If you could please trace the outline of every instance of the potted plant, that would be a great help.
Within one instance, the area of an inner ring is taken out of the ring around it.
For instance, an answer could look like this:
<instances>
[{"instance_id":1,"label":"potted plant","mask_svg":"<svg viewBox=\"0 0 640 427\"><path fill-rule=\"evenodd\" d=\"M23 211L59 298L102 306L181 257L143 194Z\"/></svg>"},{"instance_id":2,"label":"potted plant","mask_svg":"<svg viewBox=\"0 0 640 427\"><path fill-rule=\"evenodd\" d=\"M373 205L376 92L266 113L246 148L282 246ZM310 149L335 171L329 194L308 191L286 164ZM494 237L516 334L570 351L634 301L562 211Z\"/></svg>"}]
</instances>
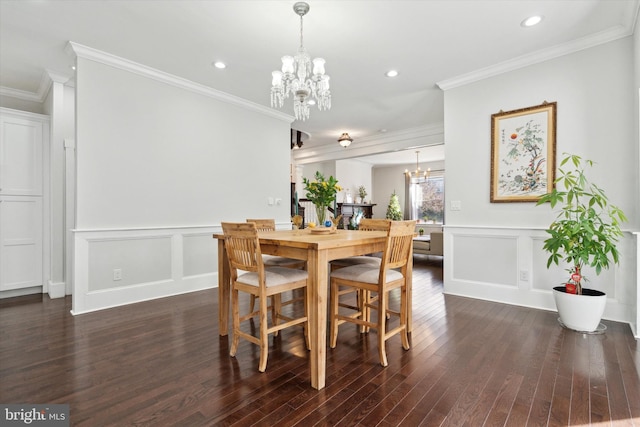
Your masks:
<instances>
[{"instance_id":1,"label":"potted plant","mask_svg":"<svg viewBox=\"0 0 640 427\"><path fill-rule=\"evenodd\" d=\"M417 231L419 231L419 235L422 236L424 235L424 230L425 229L421 228Z\"/></svg>"},{"instance_id":2,"label":"potted plant","mask_svg":"<svg viewBox=\"0 0 640 427\"><path fill-rule=\"evenodd\" d=\"M606 295L600 291L583 288L582 284L585 279L583 273L585 265L594 268L597 275L604 269L608 269L611 263L619 263L619 254L616 244L622 233L620 224L627 220L622 210L610 202L603 189L589 181L585 174L585 168L593 166L594 162L571 154L564 153L558 170L559 174L554 183L563 187L562 191L555 188L549 193L541 197L537 204L549 203L552 209L557 205L561 207L556 218L546 231L550 235L544 242L543 249L549 253L547 268L562 261L569 264L569 278L563 286L554 287L553 292L561 322L568 328L584 332L594 332L598 326L606 305Z\"/></svg>"},{"instance_id":3,"label":"potted plant","mask_svg":"<svg viewBox=\"0 0 640 427\"><path fill-rule=\"evenodd\" d=\"M360 185L362 186L359 186L358 191L361 202L363 204L365 203L365 199L367 195L366 189L364 185Z\"/></svg>"}]
</instances>

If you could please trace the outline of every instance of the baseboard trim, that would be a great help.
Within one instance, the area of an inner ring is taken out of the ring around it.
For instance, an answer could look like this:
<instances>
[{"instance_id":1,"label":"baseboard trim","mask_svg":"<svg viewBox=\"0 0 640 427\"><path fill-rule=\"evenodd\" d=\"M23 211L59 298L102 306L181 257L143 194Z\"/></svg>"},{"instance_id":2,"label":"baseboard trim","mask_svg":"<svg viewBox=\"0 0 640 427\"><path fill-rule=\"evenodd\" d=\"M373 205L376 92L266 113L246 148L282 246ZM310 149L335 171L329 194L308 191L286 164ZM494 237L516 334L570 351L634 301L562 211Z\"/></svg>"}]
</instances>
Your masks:
<instances>
[{"instance_id":1,"label":"baseboard trim","mask_svg":"<svg viewBox=\"0 0 640 427\"><path fill-rule=\"evenodd\" d=\"M42 294L43 290L42 286L37 286L33 287L18 289L8 290L4 291L0 291L0 299L10 298L28 295L37 294Z\"/></svg>"}]
</instances>

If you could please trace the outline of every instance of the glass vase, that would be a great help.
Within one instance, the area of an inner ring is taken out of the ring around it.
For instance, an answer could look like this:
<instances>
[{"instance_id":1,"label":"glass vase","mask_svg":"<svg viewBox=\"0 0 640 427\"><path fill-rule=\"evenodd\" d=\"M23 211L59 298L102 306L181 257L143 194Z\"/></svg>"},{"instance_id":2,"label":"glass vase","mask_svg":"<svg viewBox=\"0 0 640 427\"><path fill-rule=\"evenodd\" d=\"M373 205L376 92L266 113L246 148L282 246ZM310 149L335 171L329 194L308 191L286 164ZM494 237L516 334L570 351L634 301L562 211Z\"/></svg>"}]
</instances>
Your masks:
<instances>
[{"instance_id":1,"label":"glass vase","mask_svg":"<svg viewBox=\"0 0 640 427\"><path fill-rule=\"evenodd\" d=\"M324 205L315 205L318 223L317 221L317 227L324 227L324 225L326 218L326 206Z\"/></svg>"}]
</instances>

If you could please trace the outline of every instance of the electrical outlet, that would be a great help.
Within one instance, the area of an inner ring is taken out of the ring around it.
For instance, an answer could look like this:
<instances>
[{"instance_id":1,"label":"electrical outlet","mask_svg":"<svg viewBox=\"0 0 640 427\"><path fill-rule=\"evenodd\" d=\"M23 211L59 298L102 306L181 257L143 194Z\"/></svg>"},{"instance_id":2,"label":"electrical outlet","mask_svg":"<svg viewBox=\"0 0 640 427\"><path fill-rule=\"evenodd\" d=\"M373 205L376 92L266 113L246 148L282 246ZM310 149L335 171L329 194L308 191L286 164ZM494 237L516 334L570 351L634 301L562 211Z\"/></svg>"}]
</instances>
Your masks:
<instances>
[{"instance_id":1,"label":"electrical outlet","mask_svg":"<svg viewBox=\"0 0 640 427\"><path fill-rule=\"evenodd\" d=\"M520 273L520 280L523 281L528 281L529 279L529 272L526 270L521 270Z\"/></svg>"},{"instance_id":2,"label":"electrical outlet","mask_svg":"<svg viewBox=\"0 0 640 427\"><path fill-rule=\"evenodd\" d=\"M113 272L113 281L117 281L122 280L122 270L120 269L114 269Z\"/></svg>"},{"instance_id":3,"label":"electrical outlet","mask_svg":"<svg viewBox=\"0 0 640 427\"><path fill-rule=\"evenodd\" d=\"M452 200L450 203L450 207L451 211L460 211L461 209L461 201L459 200Z\"/></svg>"}]
</instances>

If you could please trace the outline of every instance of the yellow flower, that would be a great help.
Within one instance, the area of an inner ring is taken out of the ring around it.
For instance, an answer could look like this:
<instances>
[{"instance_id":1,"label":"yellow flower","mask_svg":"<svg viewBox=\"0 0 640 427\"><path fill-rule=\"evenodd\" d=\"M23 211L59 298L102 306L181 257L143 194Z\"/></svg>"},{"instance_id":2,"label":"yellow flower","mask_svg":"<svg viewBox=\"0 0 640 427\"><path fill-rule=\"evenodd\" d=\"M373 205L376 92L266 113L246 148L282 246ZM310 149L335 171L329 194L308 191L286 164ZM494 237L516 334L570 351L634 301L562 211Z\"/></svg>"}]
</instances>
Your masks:
<instances>
[{"instance_id":1,"label":"yellow flower","mask_svg":"<svg viewBox=\"0 0 640 427\"><path fill-rule=\"evenodd\" d=\"M338 181L331 175L327 180L320 172L316 172L315 176L315 180L311 181L306 178L303 179L306 192L306 198L317 206L328 206L335 201L337 192L342 191L342 187L338 185Z\"/></svg>"}]
</instances>

